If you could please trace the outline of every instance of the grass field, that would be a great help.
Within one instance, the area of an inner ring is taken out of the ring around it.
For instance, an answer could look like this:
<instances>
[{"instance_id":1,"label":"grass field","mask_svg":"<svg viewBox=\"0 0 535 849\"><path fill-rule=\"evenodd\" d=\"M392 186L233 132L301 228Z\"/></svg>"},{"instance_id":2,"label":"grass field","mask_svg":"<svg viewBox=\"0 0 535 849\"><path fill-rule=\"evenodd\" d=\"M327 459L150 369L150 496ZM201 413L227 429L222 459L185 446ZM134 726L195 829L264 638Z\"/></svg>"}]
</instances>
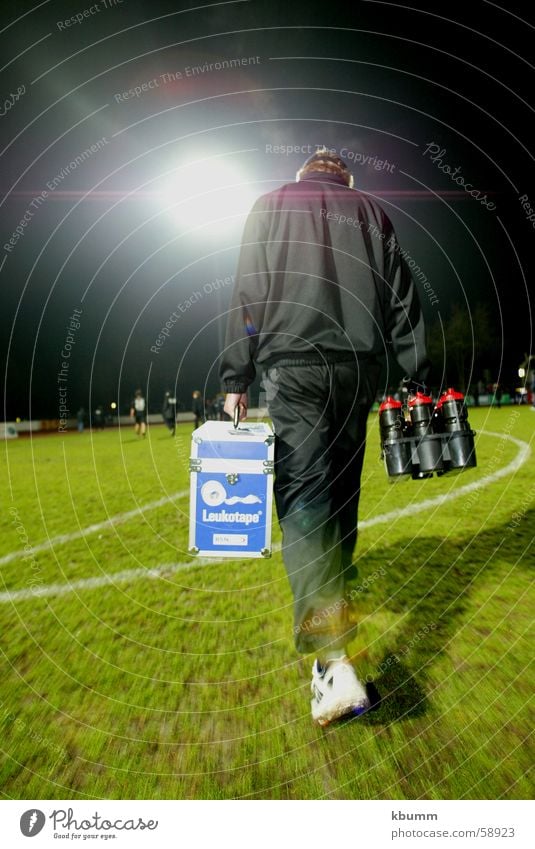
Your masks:
<instances>
[{"instance_id":1,"label":"grass field","mask_svg":"<svg viewBox=\"0 0 535 849\"><path fill-rule=\"evenodd\" d=\"M535 463L518 441L531 443L535 416L528 408L473 409L470 421L478 433L478 469L455 477L390 485L380 461L376 416L371 416L360 515L363 524L358 547L362 618L359 634L351 647L360 676L372 682L383 700L366 716L321 730L309 719L310 658L299 658L292 645L291 597L279 552L270 560L223 561L200 564L187 553L189 426L181 425L174 441L162 427L154 427L142 442L128 429L7 441L4 453L8 481L2 512L0 610L2 663L0 702L1 767L0 785L4 799L112 798L466 799L526 799L532 796L530 735L533 727L530 624L534 598L530 580L535 498ZM381 518L386 514L440 495L448 497L409 516ZM524 451L523 462L500 477L484 480L512 463ZM104 524L107 520L156 501L148 510ZM467 492L462 488L479 480L482 484ZM104 580L121 573L115 584Z\"/></svg>"}]
</instances>

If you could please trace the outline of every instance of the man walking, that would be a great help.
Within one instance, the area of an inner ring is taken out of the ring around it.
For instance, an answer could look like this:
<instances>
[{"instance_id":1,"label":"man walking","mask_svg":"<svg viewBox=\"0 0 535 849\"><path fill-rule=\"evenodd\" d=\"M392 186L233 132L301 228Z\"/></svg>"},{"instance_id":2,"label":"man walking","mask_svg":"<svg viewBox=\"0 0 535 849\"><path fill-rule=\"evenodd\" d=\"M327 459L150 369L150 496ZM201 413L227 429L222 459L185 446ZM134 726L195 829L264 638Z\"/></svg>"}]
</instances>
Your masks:
<instances>
[{"instance_id":1,"label":"man walking","mask_svg":"<svg viewBox=\"0 0 535 849\"><path fill-rule=\"evenodd\" d=\"M297 651L317 654L312 671L312 717L322 725L349 713L360 714L370 706L366 692L348 659L346 647L356 631L356 613L350 594L350 582L358 575L352 559L357 537L357 515L368 413L376 394L381 357L389 346L409 378L424 379L427 369L423 319L415 286L401 252L391 223L377 203L352 189L353 179L342 159L324 148L309 158L298 173L296 181L259 198L251 212L245 227L220 372L226 395L225 410L231 416L239 403L241 421L247 415L247 389L255 377L257 364L262 370L267 404L276 434L275 463L275 501L283 537L282 554L294 597L294 632Z\"/></svg>"},{"instance_id":2,"label":"man walking","mask_svg":"<svg viewBox=\"0 0 535 849\"><path fill-rule=\"evenodd\" d=\"M146 401L141 389L137 389L131 405L130 416L134 421L135 431L138 437L141 435L144 439L146 435L147 415L147 410Z\"/></svg>"}]
</instances>

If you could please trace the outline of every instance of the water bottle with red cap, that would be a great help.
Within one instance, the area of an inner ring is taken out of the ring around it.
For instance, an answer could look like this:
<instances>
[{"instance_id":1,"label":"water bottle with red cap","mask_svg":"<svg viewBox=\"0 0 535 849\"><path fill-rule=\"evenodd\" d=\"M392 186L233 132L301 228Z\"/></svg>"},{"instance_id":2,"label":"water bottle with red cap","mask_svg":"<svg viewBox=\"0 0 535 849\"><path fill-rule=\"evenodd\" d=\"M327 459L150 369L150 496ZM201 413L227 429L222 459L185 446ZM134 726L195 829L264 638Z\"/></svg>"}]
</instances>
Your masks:
<instances>
[{"instance_id":1,"label":"water bottle with red cap","mask_svg":"<svg viewBox=\"0 0 535 849\"><path fill-rule=\"evenodd\" d=\"M441 440L433 434L433 401L431 396L424 392L419 391L409 396L408 405L418 462L417 467L413 471L413 478L418 479L426 477L431 477L434 472L441 472L444 467L441 445Z\"/></svg>"},{"instance_id":2,"label":"water bottle with red cap","mask_svg":"<svg viewBox=\"0 0 535 849\"><path fill-rule=\"evenodd\" d=\"M379 407L379 420L382 449L382 454L388 476L393 478L412 475L411 445L409 439L410 434L408 425L403 414L402 403L389 395Z\"/></svg>"},{"instance_id":3,"label":"water bottle with red cap","mask_svg":"<svg viewBox=\"0 0 535 849\"><path fill-rule=\"evenodd\" d=\"M477 463L476 458L474 440L474 433L471 429L468 422L468 415L464 395L450 386L440 397L436 409L441 421L444 434L444 442L443 449L445 460L446 471L458 471L475 467Z\"/></svg>"}]
</instances>

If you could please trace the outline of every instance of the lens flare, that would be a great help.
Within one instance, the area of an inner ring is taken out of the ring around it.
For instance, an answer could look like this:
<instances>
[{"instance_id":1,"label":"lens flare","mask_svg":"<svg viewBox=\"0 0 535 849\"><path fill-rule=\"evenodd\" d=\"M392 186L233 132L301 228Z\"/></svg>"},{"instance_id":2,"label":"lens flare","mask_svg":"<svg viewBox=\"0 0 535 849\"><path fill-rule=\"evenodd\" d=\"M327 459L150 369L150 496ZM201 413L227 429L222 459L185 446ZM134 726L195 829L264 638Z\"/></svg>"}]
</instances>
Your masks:
<instances>
[{"instance_id":1,"label":"lens flare","mask_svg":"<svg viewBox=\"0 0 535 849\"><path fill-rule=\"evenodd\" d=\"M241 167L227 158L213 157L188 162L180 166L166 178L164 193L170 212L177 226L192 236L203 240L223 237L227 238L235 235L238 240L241 234L246 216L250 210L256 196L251 182Z\"/></svg>"}]
</instances>

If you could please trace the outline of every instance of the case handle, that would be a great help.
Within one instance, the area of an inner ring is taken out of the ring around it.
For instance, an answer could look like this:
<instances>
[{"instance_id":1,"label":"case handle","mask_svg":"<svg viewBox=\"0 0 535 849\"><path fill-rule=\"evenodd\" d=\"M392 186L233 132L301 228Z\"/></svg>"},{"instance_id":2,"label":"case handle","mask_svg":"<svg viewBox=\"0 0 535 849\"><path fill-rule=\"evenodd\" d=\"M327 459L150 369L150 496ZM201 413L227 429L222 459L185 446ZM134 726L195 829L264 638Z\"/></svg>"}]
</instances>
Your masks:
<instances>
[{"instance_id":1,"label":"case handle","mask_svg":"<svg viewBox=\"0 0 535 849\"><path fill-rule=\"evenodd\" d=\"M234 409L233 416L233 423L234 429L237 429L239 424L240 416L240 410L242 406L242 405L238 403L235 407Z\"/></svg>"}]
</instances>

